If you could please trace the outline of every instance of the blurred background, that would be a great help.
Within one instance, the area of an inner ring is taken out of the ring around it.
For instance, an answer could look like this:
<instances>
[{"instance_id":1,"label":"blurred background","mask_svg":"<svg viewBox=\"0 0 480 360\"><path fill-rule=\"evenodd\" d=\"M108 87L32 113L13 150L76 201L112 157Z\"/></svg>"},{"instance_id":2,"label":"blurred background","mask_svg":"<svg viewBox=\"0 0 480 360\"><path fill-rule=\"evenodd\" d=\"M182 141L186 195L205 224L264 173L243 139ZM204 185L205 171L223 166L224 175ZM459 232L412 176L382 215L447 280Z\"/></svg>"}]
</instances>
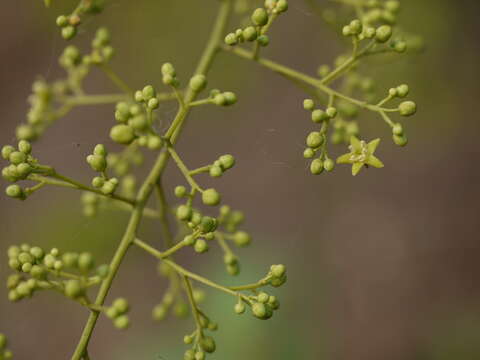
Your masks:
<instances>
[{"instance_id":1,"label":"blurred background","mask_svg":"<svg viewBox=\"0 0 480 360\"><path fill-rule=\"evenodd\" d=\"M209 85L238 93L240 102L232 108L195 108L177 149L193 169L227 152L236 155L238 165L220 180L201 179L203 184L215 185L229 205L247 213L246 227L254 236L252 247L238 251L244 269L238 280L227 277L218 249L194 258L189 251L178 262L225 285L255 281L266 273L271 263L287 263L289 274L287 286L274 291L283 306L270 321L261 322L248 315L239 317L233 313L234 298L209 290L204 309L219 323L218 350L210 359L289 359L362 360L391 359L480 359L480 243L480 214L478 122L479 70L478 13L480 5L477 1L404 0L401 20L404 27L425 37L426 52L391 63L376 62L372 72L381 93L400 83L409 83L419 108L418 115L405 121L411 143L404 149L391 144L389 129L375 116L368 114L360 119L365 138L385 138L377 153L387 166L382 170L364 171L353 179L349 167L338 167L333 174L312 177L302 156L305 135L314 128L300 105L305 95L285 79L229 54L220 54L209 79ZM116 54L111 66L135 89L150 83L161 87L160 63L173 61L181 80L188 80L207 36L218 4L214 1L141 1L111 0L105 13L87 20L74 42L86 51L96 28L102 23L111 28ZM55 18L73 8L75 1L57 1L48 11L41 0L4 2L0 14L0 144L14 143L14 128L25 119L32 82L39 75L51 81L64 75L57 62L64 45L54 24ZM61 250L92 251L100 263L108 261L125 228L127 214L102 212L97 218L83 218L78 192L52 188L37 193L24 203L0 196L0 254L4 254L9 245L27 242L45 247L58 246ZM150 309L161 300L166 280L158 277L154 260L135 248L128 255L114 283L109 300L124 294L132 301L131 329L123 333L114 329L109 319L100 319L89 349L94 359L179 360L186 348L181 339L194 328L191 319L153 323ZM8 333L16 359L69 359L88 314L84 309L56 294L44 293L17 304L8 303L6 287L0 287L0 332ZM78 108L56 124L35 144L34 152L42 162L87 183L94 174L83 160L100 141L113 149L107 133L113 122L112 105ZM330 63L345 48L303 0L291 0L290 11L273 26L271 44L262 54L312 74L321 63ZM93 72L85 83L89 94L116 91L101 72ZM170 166L164 182L169 193L183 181L175 168ZM157 224L146 219L141 236L147 240L160 236ZM158 111L167 120L177 111L175 103L166 103ZM0 259L0 278L5 279L9 271L5 254ZM318 6L332 5L330 1L317 1Z\"/></svg>"}]
</instances>

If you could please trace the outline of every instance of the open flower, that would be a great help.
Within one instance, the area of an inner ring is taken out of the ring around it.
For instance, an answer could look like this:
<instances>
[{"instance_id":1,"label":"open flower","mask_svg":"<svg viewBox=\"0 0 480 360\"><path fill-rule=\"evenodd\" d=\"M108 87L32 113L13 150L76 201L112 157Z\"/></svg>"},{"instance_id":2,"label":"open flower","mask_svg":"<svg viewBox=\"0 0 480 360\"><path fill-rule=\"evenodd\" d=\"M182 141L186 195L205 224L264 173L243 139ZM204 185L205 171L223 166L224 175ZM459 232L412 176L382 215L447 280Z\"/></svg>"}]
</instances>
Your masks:
<instances>
[{"instance_id":1,"label":"open flower","mask_svg":"<svg viewBox=\"0 0 480 360\"><path fill-rule=\"evenodd\" d=\"M380 142L380 139L373 140L367 144L365 141L359 139L354 136L351 136L350 141L351 145L349 146L350 152L346 154L342 155L337 159L337 163L342 164L352 164L352 175L354 176L358 174L361 169L365 166L372 166L376 168L383 168L384 164L376 157L375 158L374 153Z\"/></svg>"}]
</instances>

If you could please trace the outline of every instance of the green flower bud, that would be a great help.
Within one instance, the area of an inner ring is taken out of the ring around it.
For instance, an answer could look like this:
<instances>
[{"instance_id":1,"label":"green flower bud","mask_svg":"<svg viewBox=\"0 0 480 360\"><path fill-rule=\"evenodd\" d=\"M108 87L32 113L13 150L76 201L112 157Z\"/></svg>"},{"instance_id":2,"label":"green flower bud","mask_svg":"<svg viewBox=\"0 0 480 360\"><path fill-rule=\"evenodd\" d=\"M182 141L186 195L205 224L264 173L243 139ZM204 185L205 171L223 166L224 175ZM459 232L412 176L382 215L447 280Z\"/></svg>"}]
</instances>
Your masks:
<instances>
[{"instance_id":1,"label":"green flower bud","mask_svg":"<svg viewBox=\"0 0 480 360\"><path fill-rule=\"evenodd\" d=\"M6 195L13 198L23 199L25 198L25 194L22 188L18 185L14 184L7 187L5 193L6 191Z\"/></svg>"},{"instance_id":2,"label":"green flower bud","mask_svg":"<svg viewBox=\"0 0 480 360\"><path fill-rule=\"evenodd\" d=\"M147 142L147 147L151 150L160 150L163 145L163 141L159 136L153 135L154 136L149 136Z\"/></svg>"},{"instance_id":3,"label":"green flower bud","mask_svg":"<svg viewBox=\"0 0 480 360\"><path fill-rule=\"evenodd\" d=\"M400 41L395 41L393 44L393 49L398 53L404 53L407 49L407 43L404 41L402 41L398 40Z\"/></svg>"},{"instance_id":4,"label":"green flower bud","mask_svg":"<svg viewBox=\"0 0 480 360\"><path fill-rule=\"evenodd\" d=\"M214 104L219 106L223 106L227 105L227 100L224 94L218 94L214 96L212 101L213 101Z\"/></svg>"},{"instance_id":5,"label":"green flower bud","mask_svg":"<svg viewBox=\"0 0 480 360\"><path fill-rule=\"evenodd\" d=\"M107 195L111 195L116 189L118 185L118 181L116 178L112 178L107 181L104 184L101 189L100 189L103 194Z\"/></svg>"},{"instance_id":6,"label":"green flower bud","mask_svg":"<svg viewBox=\"0 0 480 360\"><path fill-rule=\"evenodd\" d=\"M106 311L106 316L111 319L115 319L119 314L117 309L113 307L109 307Z\"/></svg>"},{"instance_id":7,"label":"green flower bud","mask_svg":"<svg viewBox=\"0 0 480 360\"><path fill-rule=\"evenodd\" d=\"M20 140L18 144L18 147L19 151L25 154L30 154L32 150L32 148L31 143L26 140Z\"/></svg>"},{"instance_id":8,"label":"green flower bud","mask_svg":"<svg viewBox=\"0 0 480 360\"><path fill-rule=\"evenodd\" d=\"M129 122L129 126L136 130L141 131L145 130L148 126L148 122L146 116L143 114L139 114L141 115L134 116Z\"/></svg>"},{"instance_id":9,"label":"green flower bud","mask_svg":"<svg viewBox=\"0 0 480 360\"><path fill-rule=\"evenodd\" d=\"M326 159L323 165L325 170L329 172L333 170L335 166L335 162L331 159Z\"/></svg>"},{"instance_id":10,"label":"green flower bud","mask_svg":"<svg viewBox=\"0 0 480 360\"><path fill-rule=\"evenodd\" d=\"M408 144L408 140L406 136L404 134L402 135L395 135L394 133L393 138L393 140L396 145L403 147L407 145Z\"/></svg>"},{"instance_id":11,"label":"green flower bud","mask_svg":"<svg viewBox=\"0 0 480 360\"><path fill-rule=\"evenodd\" d=\"M313 175L318 175L322 173L324 168L322 160L318 159L316 159L312 161L310 166L310 170Z\"/></svg>"},{"instance_id":12,"label":"green flower bud","mask_svg":"<svg viewBox=\"0 0 480 360\"><path fill-rule=\"evenodd\" d=\"M180 205L177 209L176 214L177 218L182 221L187 221L191 219L193 212L191 207L187 205Z\"/></svg>"},{"instance_id":13,"label":"green flower bud","mask_svg":"<svg viewBox=\"0 0 480 360\"><path fill-rule=\"evenodd\" d=\"M119 124L121 125L116 125L111 129L110 134L111 139L116 142L120 144L130 144L135 138L135 136L133 128L127 125Z\"/></svg>"},{"instance_id":14,"label":"green flower bud","mask_svg":"<svg viewBox=\"0 0 480 360\"><path fill-rule=\"evenodd\" d=\"M322 145L323 141L323 135L319 132L311 132L308 136L306 140L306 142L307 146L314 149L317 148Z\"/></svg>"},{"instance_id":15,"label":"green flower bud","mask_svg":"<svg viewBox=\"0 0 480 360\"><path fill-rule=\"evenodd\" d=\"M355 35L362 33L363 27L361 21L357 19L356 19L352 21L351 22L349 25L351 33Z\"/></svg>"},{"instance_id":16,"label":"green flower bud","mask_svg":"<svg viewBox=\"0 0 480 360\"><path fill-rule=\"evenodd\" d=\"M159 304L154 307L152 311L152 316L154 320L158 321L162 320L166 317L167 313L167 309L163 304Z\"/></svg>"},{"instance_id":17,"label":"green flower bud","mask_svg":"<svg viewBox=\"0 0 480 360\"><path fill-rule=\"evenodd\" d=\"M242 247L248 246L251 242L251 237L247 232L243 231L238 231L233 235L233 239L236 245Z\"/></svg>"},{"instance_id":18,"label":"green flower bud","mask_svg":"<svg viewBox=\"0 0 480 360\"><path fill-rule=\"evenodd\" d=\"M184 343L187 344L191 344L193 341L193 337L189 335L185 335L183 339Z\"/></svg>"},{"instance_id":19,"label":"green flower bud","mask_svg":"<svg viewBox=\"0 0 480 360\"><path fill-rule=\"evenodd\" d=\"M16 128L16 135L17 139L32 140L34 140L37 136L37 134L33 127L29 125L23 124L25 125L21 125Z\"/></svg>"},{"instance_id":20,"label":"green flower bud","mask_svg":"<svg viewBox=\"0 0 480 360\"><path fill-rule=\"evenodd\" d=\"M65 284L65 295L70 298L75 299L80 297L84 295L85 291L84 287L82 285L79 280L68 280Z\"/></svg>"},{"instance_id":21,"label":"green flower bud","mask_svg":"<svg viewBox=\"0 0 480 360\"><path fill-rule=\"evenodd\" d=\"M223 105L232 105L236 103L237 101L237 97L235 93L231 92L224 92L223 95L225 99L225 104Z\"/></svg>"},{"instance_id":22,"label":"green flower bud","mask_svg":"<svg viewBox=\"0 0 480 360\"><path fill-rule=\"evenodd\" d=\"M221 200L221 196L220 195L215 189L211 188L206 190L202 193L202 202L206 205L215 206L219 204Z\"/></svg>"},{"instance_id":23,"label":"green flower bud","mask_svg":"<svg viewBox=\"0 0 480 360\"><path fill-rule=\"evenodd\" d=\"M202 239L197 239L194 245L194 248L197 253L203 253L209 250L209 247L206 241Z\"/></svg>"},{"instance_id":24,"label":"green flower bud","mask_svg":"<svg viewBox=\"0 0 480 360\"><path fill-rule=\"evenodd\" d=\"M62 37L66 40L70 40L71 39L75 36L77 31L76 27L69 25L67 26L66 26L61 29L61 33Z\"/></svg>"},{"instance_id":25,"label":"green flower bud","mask_svg":"<svg viewBox=\"0 0 480 360\"><path fill-rule=\"evenodd\" d=\"M416 104L412 101L405 101L400 104L398 108L399 110L400 115L405 116L411 116L415 114L417 110L417 108Z\"/></svg>"},{"instance_id":26,"label":"green flower bud","mask_svg":"<svg viewBox=\"0 0 480 360\"><path fill-rule=\"evenodd\" d=\"M272 310L269 305L257 302L252 305L252 312L254 316L260 319L265 320L270 319L273 314Z\"/></svg>"},{"instance_id":27,"label":"green flower bud","mask_svg":"<svg viewBox=\"0 0 480 360\"><path fill-rule=\"evenodd\" d=\"M391 38L392 34L392 30L391 26L387 25L382 25L376 30L376 34L375 36L377 41L381 43L385 43L386 42Z\"/></svg>"},{"instance_id":28,"label":"green flower bud","mask_svg":"<svg viewBox=\"0 0 480 360\"><path fill-rule=\"evenodd\" d=\"M101 177L97 176L92 179L92 186L96 188L100 188L104 186L105 182L105 179Z\"/></svg>"},{"instance_id":29,"label":"green flower bud","mask_svg":"<svg viewBox=\"0 0 480 360\"><path fill-rule=\"evenodd\" d=\"M176 76L176 72L172 64L167 62L168 63L164 63L161 68L161 71L163 75L170 75L174 77Z\"/></svg>"},{"instance_id":30,"label":"green flower bud","mask_svg":"<svg viewBox=\"0 0 480 360\"><path fill-rule=\"evenodd\" d=\"M335 118L337 114L337 109L334 107L330 107L326 109L326 115L331 119Z\"/></svg>"},{"instance_id":31,"label":"green flower bud","mask_svg":"<svg viewBox=\"0 0 480 360\"><path fill-rule=\"evenodd\" d=\"M18 274L13 274L7 277L7 288L9 289L13 289L17 287L20 282L22 278L22 276ZM0 349L1 347L1 339L0 341Z\"/></svg>"},{"instance_id":32,"label":"green flower bud","mask_svg":"<svg viewBox=\"0 0 480 360\"><path fill-rule=\"evenodd\" d=\"M194 245L196 239L195 238L193 235L188 235L184 237L183 242L186 244L184 245L190 246Z\"/></svg>"},{"instance_id":33,"label":"green flower bud","mask_svg":"<svg viewBox=\"0 0 480 360\"><path fill-rule=\"evenodd\" d=\"M345 25L347 26L343 26L342 31L342 35L347 37L351 35L352 35L352 31L349 25Z\"/></svg>"},{"instance_id":34,"label":"green flower bud","mask_svg":"<svg viewBox=\"0 0 480 360\"><path fill-rule=\"evenodd\" d=\"M264 47L268 46L270 41L269 37L267 35L263 34L258 37L257 40L260 45Z\"/></svg>"},{"instance_id":35,"label":"green flower bud","mask_svg":"<svg viewBox=\"0 0 480 360\"><path fill-rule=\"evenodd\" d=\"M318 109L312 112L312 114L311 118L314 123L319 123L325 120L328 120L329 116L322 110Z\"/></svg>"},{"instance_id":36,"label":"green flower bud","mask_svg":"<svg viewBox=\"0 0 480 360\"><path fill-rule=\"evenodd\" d=\"M262 292L258 294L257 299L260 303L266 304L267 303L269 299L269 295L267 293L263 292Z\"/></svg>"},{"instance_id":37,"label":"green flower bud","mask_svg":"<svg viewBox=\"0 0 480 360\"><path fill-rule=\"evenodd\" d=\"M129 327L130 323L128 316L124 315L118 316L120 317L115 318L113 322L115 327L118 329L123 330Z\"/></svg>"},{"instance_id":38,"label":"green flower bud","mask_svg":"<svg viewBox=\"0 0 480 360\"><path fill-rule=\"evenodd\" d=\"M278 0L275 9L277 13L282 13L287 11L288 9L288 4L287 0Z\"/></svg>"},{"instance_id":39,"label":"green flower bud","mask_svg":"<svg viewBox=\"0 0 480 360\"><path fill-rule=\"evenodd\" d=\"M160 103L158 99L157 98L153 98L147 101L149 102L147 104L148 108L153 110L158 108L159 107L159 103Z\"/></svg>"},{"instance_id":40,"label":"green flower bud","mask_svg":"<svg viewBox=\"0 0 480 360\"><path fill-rule=\"evenodd\" d=\"M68 25L68 17L64 15L61 15L56 18L56 25L59 27L64 27Z\"/></svg>"},{"instance_id":41,"label":"green flower bud","mask_svg":"<svg viewBox=\"0 0 480 360\"><path fill-rule=\"evenodd\" d=\"M243 302L240 302L235 305L234 309L237 314L243 314L245 312L246 308Z\"/></svg>"},{"instance_id":42,"label":"green flower bud","mask_svg":"<svg viewBox=\"0 0 480 360\"><path fill-rule=\"evenodd\" d=\"M142 95L145 100L149 100L155 97L156 97L156 92L153 86L151 85L146 85L142 90Z\"/></svg>"},{"instance_id":43,"label":"green flower bud","mask_svg":"<svg viewBox=\"0 0 480 360\"><path fill-rule=\"evenodd\" d=\"M144 100L143 94L142 91L138 90L134 93L134 98L136 102L143 102Z\"/></svg>"},{"instance_id":44,"label":"green flower bud","mask_svg":"<svg viewBox=\"0 0 480 360\"><path fill-rule=\"evenodd\" d=\"M62 260L66 267L73 268L77 267L78 263L78 259L79 255L76 253L69 252L64 254L63 253Z\"/></svg>"},{"instance_id":45,"label":"green flower bud","mask_svg":"<svg viewBox=\"0 0 480 360\"><path fill-rule=\"evenodd\" d=\"M21 268L22 272L27 273L29 273L30 272L32 268L32 264L30 263L27 263L23 264Z\"/></svg>"},{"instance_id":46,"label":"green flower bud","mask_svg":"<svg viewBox=\"0 0 480 360\"><path fill-rule=\"evenodd\" d=\"M187 350L184 354L184 360L195 360L195 353L194 351L190 349L191 350Z\"/></svg>"},{"instance_id":47,"label":"green flower bud","mask_svg":"<svg viewBox=\"0 0 480 360\"><path fill-rule=\"evenodd\" d=\"M175 305L173 311L174 315L180 318L185 318L187 315L188 317L189 309L187 305L187 304L182 301L175 303Z\"/></svg>"},{"instance_id":48,"label":"green flower bud","mask_svg":"<svg viewBox=\"0 0 480 360\"><path fill-rule=\"evenodd\" d=\"M216 346L215 342L213 338L209 336L204 336L200 341L200 346L204 351L208 353L212 353L216 350Z\"/></svg>"},{"instance_id":49,"label":"green flower bud","mask_svg":"<svg viewBox=\"0 0 480 360\"><path fill-rule=\"evenodd\" d=\"M270 267L270 271L273 276L277 278L279 278L283 277L286 273L286 269L285 265L281 264L277 264L279 265L273 265Z\"/></svg>"},{"instance_id":50,"label":"green flower bud","mask_svg":"<svg viewBox=\"0 0 480 360\"><path fill-rule=\"evenodd\" d=\"M311 148L306 148L304 151L303 155L305 159L309 159L314 157L315 153L315 150Z\"/></svg>"},{"instance_id":51,"label":"green flower bud","mask_svg":"<svg viewBox=\"0 0 480 360\"><path fill-rule=\"evenodd\" d=\"M87 161L91 167L94 171L101 172L105 171L105 170L107 166L107 162L105 156L101 155L90 155L87 157Z\"/></svg>"},{"instance_id":52,"label":"green flower bud","mask_svg":"<svg viewBox=\"0 0 480 360\"><path fill-rule=\"evenodd\" d=\"M118 314L124 314L128 312L129 310L129 305L128 301L124 298L116 298L112 304L112 308L113 307L117 310Z\"/></svg>"},{"instance_id":53,"label":"green flower bud","mask_svg":"<svg viewBox=\"0 0 480 360\"><path fill-rule=\"evenodd\" d=\"M33 169L32 168L28 163L20 163L16 168L18 174L20 178L24 179L25 178L31 173Z\"/></svg>"},{"instance_id":54,"label":"green flower bud","mask_svg":"<svg viewBox=\"0 0 480 360\"><path fill-rule=\"evenodd\" d=\"M181 198L185 196L187 191L185 187L183 186L176 186L174 190L174 193L176 197Z\"/></svg>"},{"instance_id":55,"label":"green flower bud","mask_svg":"<svg viewBox=\"0 0 480 360\"><path fill-rule=\"evenodd\" d=\"M202 216L201 222L199 225L199 227L202 233L204 233L204 234L212 232L216 230L218 223L216 219L209 216L204 216L203 218Z\"/></svg>"},{"instance_id":56,"label":"green flower bud","mask_svg":"<svg viewBox=\"0 0 480 360\"><path fill-rule=\"evenodd\" d=\"M27 160L27 156L25 153L18 151L13 151L15 152L11 152L9 156L9 160L12 164L17 165L21 163L23 163Z\"/></svg>"},{"instance_id":57,"label":"green flower bud","mask_svg":"<svg viewBox=\"0 0 480 360\"><path fill-rule=\"evenodd\" d=\"M280 304L276 297L274 296L270 296L268 300L268 303L273 310L275 310L279 309L280 305Z\"/></svg>"},{"instance_id":58,"label":"green flower bud","mask_svg":"<svg viewBox=\"0 0 480 360\"><path fill-rule=\"evenodd\" d=\"M190 80L189 84L190 88L196 92L200 92L201 91L206 87L207 83L206 77L204 75L200 74L193 76Z\"/></svg>"},{"instance_id":59,"label":"green flower bud","mask_svg":"<svg viewBox=\"0 0 480 360\"><path fill-rule=\"evenodd\" d=\"M10 145L5 145L7 146L3 146L1 152L2 157L6 160L8 160L10 156L14 151L15 153L15 149L14 147Z\"/></svg>"},{"instance_id":60,"label":"green flower bud","mask_svg":"<svg viewBox=\"0 0 480 360\"><path fill-rule=\"evenodd\" d=\"M92 269L94 265L94 261L93 257L90 253L84 252L85 253L81 253L78 258L78 266L80 270L86 272Z\"/></svg>"},{"instance_id":61,"label":"green flower bud","mask_svg":"<svg viewBox=\"0 0 480 360\"><path fill-rule=\"evenodd\" d=\"M403 127L400 123L396 123L393 127L392 130L393 134L399 136L403 135Z\"/></svg>"},{"instance_id":62,"label":"green flower bud","mask_svg":"<svg viewBox=\"0 0 480 360\"><path fill-rule=\"evenodd\" d=\"M231 168L235 165L235 159L232 155L226 154L227 155L222 155L219 159L220 162L223 169L227 170Z\"/></svg>"},{"instance_id":63,"label":"green flower bud","mask_svg":"<svg viewBox=\"0 0 480 360\"><path fill-rule=\"evenodd\" d=\"M263 8L257 8L253 13L251 19L254 24L258 26L263 26L267 24L268 22L269 17L267 11Z\"/></svg>"},{"instance_id":64,"label":"green flower bud","mask_svg":"<svg viewBox=\"0 0 480 360\"><path fill-rule=\"evenodd\" d=\"M311 99L305 99L303 102L303 106L305 110L312 111L314 110L315 104L313 100Z\"/></svg>"},{"instance_id":65,"label":"green flower bud","mask_svg":"<svg viewBox=\"0 0 480 360\"><path fill-rule=\"evenodd\" d=\"M238 41L237 37L235 33L231 33L227 34L224 40L225 43L230 46L236 45L238 42Z\"/></svg>"},{"instance_id":66,"label":"green flower bud","mask_svg":"<svg viewBox=\"0 0 480 360\"><path fill-rule=\"evenodd\" d=\"M209 175L212 177L219 177L223 175L223 171L221 167L219 166L214 166L216 165L212 166L211 166L209 170Z\"/></svg>"},{"instance_id":67,"label":"green flower bud","mask_svg":"<svg viewBox=\"0 0 480 360\"><path fill-rule=\"evenodd\" d=\"M255 27L251 26L249 26L243 30L243 35L245 39L246 40L251 42L256 40L258 35L256 30Z\"/></svg>"},{"instance_id":68,"label":"green flower bud","mask_svg":"<svg viewBox=\"0 0 480 360\"><path fill-rule=\"evenodd\" d=\"M206 356L204 352L202 351L197 351L195 354L195 360L204 360Z\"/></svg>"},{"instance_id":69,"label":"green flower bud","mask_svg":"<svg viewBox=\"0 0 480 360\"><path fill-rule=\"evenodd\" d=\"M409 86L405 84L402 84L396 88L398 97L402 98L406 97L409 93Z\"/></svg>"}]
</instances>

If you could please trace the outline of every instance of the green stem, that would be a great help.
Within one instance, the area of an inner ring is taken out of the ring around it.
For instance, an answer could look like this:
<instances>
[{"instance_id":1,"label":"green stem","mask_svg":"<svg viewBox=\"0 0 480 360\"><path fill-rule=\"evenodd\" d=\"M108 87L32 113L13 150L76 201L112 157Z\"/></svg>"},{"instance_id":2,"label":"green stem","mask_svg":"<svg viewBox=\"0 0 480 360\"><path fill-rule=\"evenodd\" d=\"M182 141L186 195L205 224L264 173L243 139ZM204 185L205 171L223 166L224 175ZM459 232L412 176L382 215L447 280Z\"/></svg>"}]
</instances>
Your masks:
<instances>
[{"instance_id":1,"label":"green stem","mask_svg":"<svg viewBox=\"0 0 480 360\"><path fill-rule=\"evenodd\" d=\"M209 172L211 165L208 165L192 170L189 171L189 175L193 176L196 175L203 173Z\"/></svg>"},{"instance_id":2,"label":"green stem","mask_svg":"<svg viewBox=\"0 0 480 360\"><path fill-rule=\"evenodd\" d=\"M151 194L166 166L169 158L169 152L162 152L158 157L153 167L139 191L137 197L136 203L134 207L125 233L116 251L110 264L110 271L107 277L103 281L98 292L95 302L96 305L102 306L120 266L122 261L135 238L138 227L142 218L144 208ZM223 36L230 12L231 6L231 0L222 0L213 31L197 67L196 74L206 74L210 68ZM80 360L85 354L92 334L100 314L96 312L91 312L83 331L78 344L72 356L71 360ZM166 131L170 134L172 144L174 144L179 135L186 116L188 115L189 109L187 105L185 108L180 110L171 126L172 130ZM187 104L193 101L197 95L195 91L188 89L184 99Z\"/></svg>"},{"instance_id":3,"label":"green stem","mask_svg":"<svg viewBox=\"0 0 480 360\"><path fill-rule=\"evenodd\" d=\"M67 177L61 175L55 172L55 173L48 175L54 178L54 179L35 174L29 175L28 179L33 181L37 181L48 185L64 187L72 188L74 189L91 192L102 196L111 199L117 200L125 203L130 205L134 205L134 200L129 199L122 196L113 194L111 195L106 195L99 190L94 188L89 187L74 180Z\"/></svg>"},{"instance_id":4,"label":"green stem","mask_svg":"<svg viewBox=\"0 0 480 360\"><path fill-rule=\"evenodd\" d=\"M133 90L114 72L108 64L102 64L99 66L115 85L121 90L128 94L133 94Z\"/></svg>"},{"instance_id":5,"label":"green stem","mask_svg":"<svg viewBox=\"0 0 480 360\"><path fill-rule=\"evenodd\" d=\"M159 218L162 226L161 226L163 234L165 241L166 247L172 247L175 243L173 235L171 231L169 222L168 221L168 212L169 208L166 199L163 187L159 179L156 185L156 191L157 201L159 208Z\"/></svg>"},{"instance_id":6,"label":"green stem","mask_svg":"<svg viewBox=\"0 0 480 360\"><path fill-rule=\"evenodd\" d=\"M163 252L161 252L139 239L134 239L133 243L139 247L153 255L157 258L160 259L164 259L169 257L181 249L187 246L183 241L179 242L171 247L167 250Z\"/></svg>"},{"instance_id":7,"label":"green stem","mask_svg":"<svg viewBox=\"0 0 480 360\"><path fill-rule=\"evenodd\" d=\"M340 98L356 105L362 108L376 112L384 111L387 112L395 112L399 109L390 109L382 108L372 104L345 95L323 84L324 81L300 72L288 67L264 58L259 58L256 62L261 65L294 81L301 81L320 90L326 94ZM230 48L222 47L226 50L240 57L247 59L251 59L251 52L247 50L239 48Z\"/></svg>"},{"instance_id":8,"label":"green stem","mask_svg":"<svg viewBox=\"0 0 480 360\"><path fill-rule=\"evenodd\" d=\"M185 178L192 188L198 190L199 192L203 192L203 191L196 181L190 176L190 172L179 156L170 144L168 144L167 147L168 151L173 159L177 166L180 170Z\"/></svg>"}]
</instances>

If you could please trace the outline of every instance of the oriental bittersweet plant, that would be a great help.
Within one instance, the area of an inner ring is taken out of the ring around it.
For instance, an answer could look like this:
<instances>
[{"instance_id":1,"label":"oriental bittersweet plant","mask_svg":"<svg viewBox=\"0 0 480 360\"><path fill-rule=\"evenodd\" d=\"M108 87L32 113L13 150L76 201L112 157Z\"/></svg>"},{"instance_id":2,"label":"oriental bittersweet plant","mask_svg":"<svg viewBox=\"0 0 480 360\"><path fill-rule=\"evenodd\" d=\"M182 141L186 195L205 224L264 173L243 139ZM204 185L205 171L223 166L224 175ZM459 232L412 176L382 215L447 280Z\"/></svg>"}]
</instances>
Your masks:
<instances>
[{"instance_id":1,"label":"oriental bittersweet plant","mask_svg":"<svg viewBox=\"0 0 480 360\"><path fill-rule=\"evenodd\" d=\"M267 0L258 8L260 1L236 0L212 0L210 5L220 7L210 37L193 74L185 84L170 62L159 66L163 85L162 89L149 85L135 91L110 67L109 61L115 53L109 31L102 27L95 33L90 51L85 53L73 45L67 45L58 62L66 70L66 77L50 83L40 79L34 82L26 123L19 125L16 132L18 144L3 146L1 156L10 163L2 171L3 178L13 183L6 188L6 195L24 201L38 191L54 186L82 191L81 199L85 216L95 216L97 212L115 208L130 212L130 219L109 264L95 265L94 256L88 252L63 252L58 248L48 249L26 244L11 246L8 251L9 266L15 272L8 279L9 299L13 302L32 297L36 292L53 290L87 308L89 316L71 360L94 358L87 350L99 316L106 315L118 329L128 329L130 305L127 296L107 302L107 296L124 258L131 247L135 245L160 261L160 273L170 282L166 292L152 311L153 319L161 320L170 313L182 315L188 312L188 302L194 323L192 332L183 337L187 346L184 360L202 360L217 347L211 332L217 331L217 323L199 307L205 294L193 285L199 283L228 294L233 298L232 306L237 315L249 311L258 319L269 319L279 307L279 302L267 287L279 287L287 281L285 265L271 265L258 281L241 286L227 286L216 283L175 262L175 254L190 247L200 254L208 251L210 246L219 246L224 252L223 261L229 274L236 275L240 272L239 260L232 250L232 245L243 247L251 242L251 236L240 228L244 215L222 203L221 195L213 188L204 189L195 176L204 173L219 178L236 164L234 156L226 154L192 169L185 163L176 144L189 114L195 107L210 105L228 107L237 103L237 94L212 88L206 96L200 97L208 88L207 74L213 67L218 52L230 53L281 75L298 85L309 97L301 104L318 128L307 136L304 157L311 160L311 174L334 171L335 164L351 164L353 176L363 168L384 166L377 154L380 139L362 141L357 117L363 112L376 115L391 128L394 143L400 146L408 144L404 128L392 115L407 117L416 113L416 103L402 99L397 105L386 105L408 96L409 85L397 84L376 100L374 81L359 72L371 57L393 57L419 48L419 40L396 26L401 4L396 0L336 0L331 8L319 8L316 1L310 0L313 12L317 12L350 44L347 53L339 56L333 65L320 65L317 75L309 75L261 56L262 49L276 38L269 33L275 22L282 20L288 10L287 0ZM110 140L124 146L120 153L109 152L105 144L97 144L85 160L93 174L91 184L84 184L65 175L32 151L32 143L76 106L114 103ZM85 18L103 10L104 0L82 0L71 14L60 15L56 22L65 41L73 39ZM101 69L121 91L117 94L86 95L82 83L94 67ZM164 248L158 249L136 235L143 219L147 217L158 220L162 226ZM158 110L160 102L176 101L179 109L165 132L158 131ZM172 159L186 181L172 189L165 189L162 182L167 164ZM147 150L158 155L145 179L139 182L135 174ZM0 334L0 359L11 359L13 354L6 347L6 337ZM329 143L346 148L335 162L329 153ZM231 15L237 15L243 27L229 33ZM165 191L173 191L180 203L168 205ZM151 209L145 205L152 196L156 196L157 206ZM176 218L176 231L170 226L171 214ZM24 180L34 183L28 187L21 185Z\"/></svg>"}]
</instances>

